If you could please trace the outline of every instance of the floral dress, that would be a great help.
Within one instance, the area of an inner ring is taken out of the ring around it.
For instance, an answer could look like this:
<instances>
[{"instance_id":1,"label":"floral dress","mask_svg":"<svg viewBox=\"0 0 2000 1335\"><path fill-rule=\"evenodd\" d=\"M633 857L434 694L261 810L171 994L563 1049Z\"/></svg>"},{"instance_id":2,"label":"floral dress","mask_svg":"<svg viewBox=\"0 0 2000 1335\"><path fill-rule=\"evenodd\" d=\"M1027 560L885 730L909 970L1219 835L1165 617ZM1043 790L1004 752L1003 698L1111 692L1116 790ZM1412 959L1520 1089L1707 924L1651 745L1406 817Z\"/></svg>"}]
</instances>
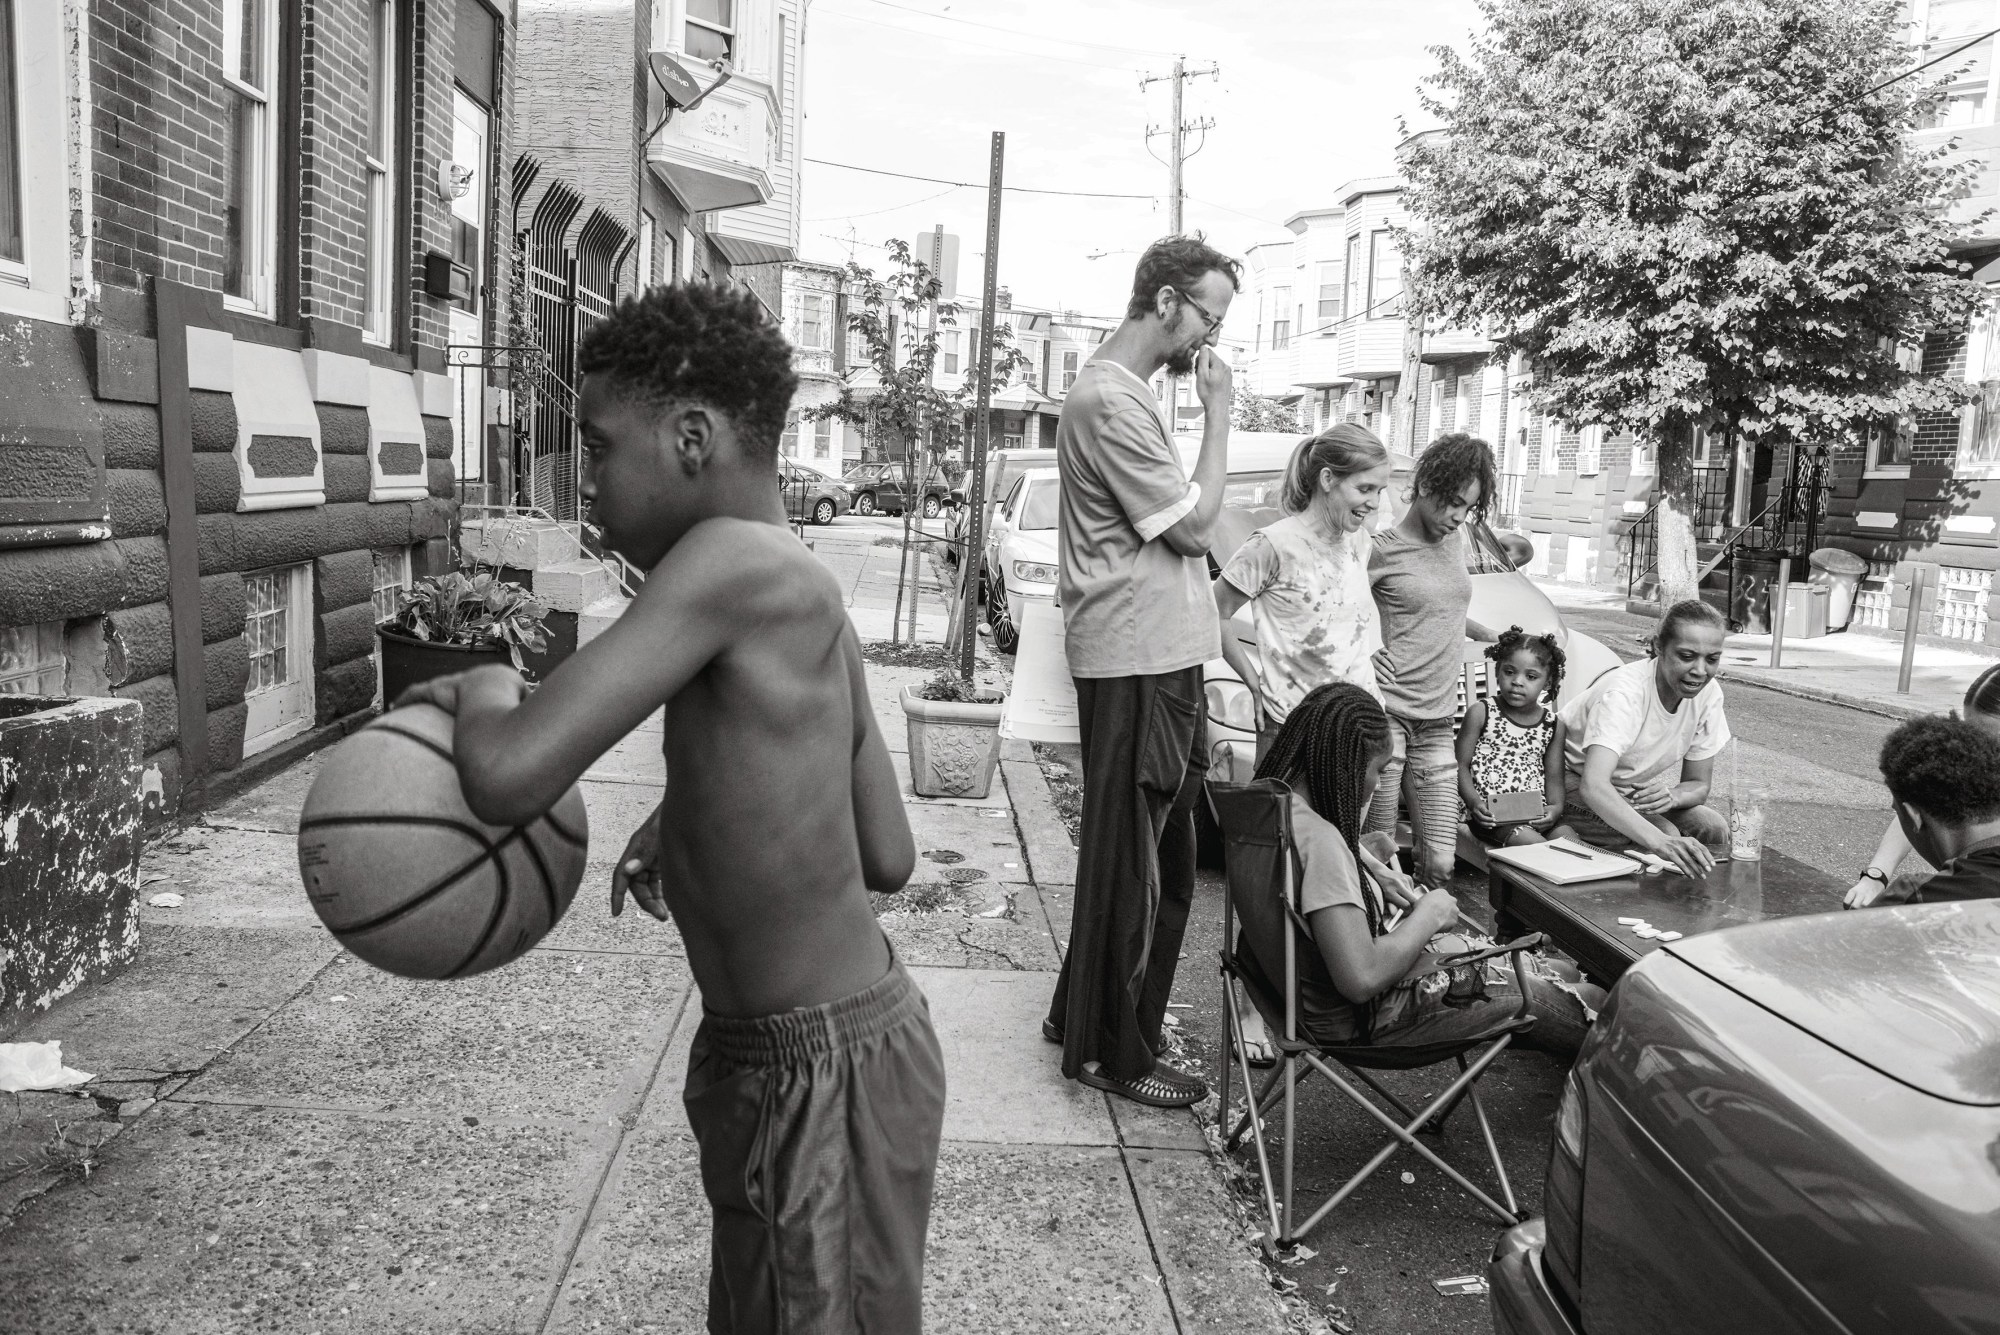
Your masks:
<instances>
[{"instance_id":1,"label":"floral dress","mask_svg":"<svg viewBox=\"0 0 2000 1335\"><path fill-rule=\"evenodd\" d=\"M1542 792L1545 786L1547 755L1554 733L1555 715L1545 707L1540 721L1525 729L1513 723L1497 705L1488 703L1486 724L1471 761L1471 775L1475 788L1485 797L1514 792Z\"/></svg>"}]
</instances>

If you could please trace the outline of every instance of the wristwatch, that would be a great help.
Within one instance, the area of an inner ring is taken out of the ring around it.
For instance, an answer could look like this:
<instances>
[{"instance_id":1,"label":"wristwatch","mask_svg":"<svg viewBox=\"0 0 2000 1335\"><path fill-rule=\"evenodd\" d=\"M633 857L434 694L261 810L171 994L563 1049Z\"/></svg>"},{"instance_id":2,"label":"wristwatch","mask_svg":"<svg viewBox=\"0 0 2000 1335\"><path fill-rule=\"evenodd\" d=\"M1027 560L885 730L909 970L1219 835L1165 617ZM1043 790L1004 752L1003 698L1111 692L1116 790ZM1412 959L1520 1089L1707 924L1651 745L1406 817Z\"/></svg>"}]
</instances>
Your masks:
<instances>
[{"instance_id":1,"label":"wristwatch","mask_svg":"<svg viewBox=\"0 0 2000 1335\"><path fill-rule=\"evenodd\" d=\"M1887 887L1889 883L1888 876L1875 867L1871 866L1862 873L1860 879L1875 879Z\"/></svg>"}]
</instances>

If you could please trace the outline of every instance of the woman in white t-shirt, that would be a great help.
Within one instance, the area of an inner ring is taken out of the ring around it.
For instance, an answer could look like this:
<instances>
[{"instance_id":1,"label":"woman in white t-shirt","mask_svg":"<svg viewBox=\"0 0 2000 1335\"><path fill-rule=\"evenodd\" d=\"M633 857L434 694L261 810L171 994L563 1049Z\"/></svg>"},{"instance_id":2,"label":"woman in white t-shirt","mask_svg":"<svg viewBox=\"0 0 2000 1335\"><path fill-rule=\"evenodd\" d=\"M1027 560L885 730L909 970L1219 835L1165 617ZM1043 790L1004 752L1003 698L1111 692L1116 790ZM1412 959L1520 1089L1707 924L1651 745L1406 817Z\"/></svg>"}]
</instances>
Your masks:
<instances>
[{"instance_id":1,"label":"woman in white t-shirt","mask_svg":"<svg viewBox=\"0 0 2000 1335\"><path fill-rule=\"evenodd\" d=\"M1290 710L1314 687L1348 681L1380 699L1372 658L1382 645L1378 612L1368 581L1372 538L1368 526L1391 480L1391 460L1381 441L1363 426L1344 422L1299 443L1286 472L1282 496L1285 517L1251 534L1229 559L1214 587L1218 612L1225 623L1248 603L1256 632L1255 656L1231 634L1223 635L1223 655L1251 691L1256 705L1259 760Z\"/></svg>"},{"instance_id":2,"label":"woman in white t-shirt","mask_svg":"<svg viewBox=\"0 0 2000 1335\"><path fill-rule=\"evenodd\" d=\"M1711 849L1728 841L1728 820L1707 804L1714 760L1730 740L1718 675L1727 628L1720 613L1699 599L1675 603L1663 616L1652 640L1652 656L1606 673L1560 714L1566 730L1566 822L1586 842L1613 849L1635 848L1657 855L1691 876L1704 875L1717 861Z\"/></svg>"}]
</instances>

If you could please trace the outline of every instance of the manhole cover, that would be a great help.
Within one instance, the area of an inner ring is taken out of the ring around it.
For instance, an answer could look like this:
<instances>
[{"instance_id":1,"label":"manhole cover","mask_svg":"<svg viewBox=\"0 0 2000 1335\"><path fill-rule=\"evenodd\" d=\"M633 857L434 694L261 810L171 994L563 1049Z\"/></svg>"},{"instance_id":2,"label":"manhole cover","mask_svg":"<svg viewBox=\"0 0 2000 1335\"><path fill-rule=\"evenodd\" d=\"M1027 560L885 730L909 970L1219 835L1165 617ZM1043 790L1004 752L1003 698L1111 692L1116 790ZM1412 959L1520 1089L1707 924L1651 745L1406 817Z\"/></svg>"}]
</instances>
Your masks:
<instances>
[{"instance_id":1,"label":"manhole cover","mask_svg":"<svg viewBox=\"0 0 2000 1335\"><path fill-rule=\"evenodd\" d=\"M965 883L986 879L986 871L972 868L951 868L942 873L946 881L956 883Z\"/></svg>"},{"instance_id":2,"label":"manhole cover","mask_svg":"<svg viewBox=\"0 0 2000 1335\"><path fill-rule=\"evenodd\" d=\"M964 861L964 855L954 850L946 849L926 850L922 857L934 862L948 865Z\"/></svg>"}]
</instances>

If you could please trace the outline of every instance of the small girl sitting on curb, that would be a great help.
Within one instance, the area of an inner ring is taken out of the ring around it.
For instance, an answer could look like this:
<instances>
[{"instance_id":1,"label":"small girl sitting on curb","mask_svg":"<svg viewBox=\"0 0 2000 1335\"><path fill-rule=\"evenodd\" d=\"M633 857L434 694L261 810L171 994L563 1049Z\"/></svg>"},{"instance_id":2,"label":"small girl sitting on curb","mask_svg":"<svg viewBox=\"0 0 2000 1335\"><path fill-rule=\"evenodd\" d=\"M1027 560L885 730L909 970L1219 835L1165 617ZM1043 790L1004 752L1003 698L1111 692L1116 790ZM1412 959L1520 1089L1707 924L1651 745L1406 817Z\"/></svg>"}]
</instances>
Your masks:
<instances>
[{"instance_id":1,"label":"small girl sitting on curb","mask_svg":"<svg viewBox=\"0 0 2000 1335\"><path fill-rule=\"evenodd\" d=\"M1517 624L1484 651L1494 665L1491 702L1475 700L1468 707L1457 738L1458 784L1472 834L1488 847L1531 844L1571 833L1558 824L1565 805L1565 727L1553 708L1561 686L1566 654L1551 634L1530 635ZM1494 814L1491 801L1502 793L1540 792L1543 798L1541 813L1533 818L1504 820Z\"/></svg>"}]
</instances>

